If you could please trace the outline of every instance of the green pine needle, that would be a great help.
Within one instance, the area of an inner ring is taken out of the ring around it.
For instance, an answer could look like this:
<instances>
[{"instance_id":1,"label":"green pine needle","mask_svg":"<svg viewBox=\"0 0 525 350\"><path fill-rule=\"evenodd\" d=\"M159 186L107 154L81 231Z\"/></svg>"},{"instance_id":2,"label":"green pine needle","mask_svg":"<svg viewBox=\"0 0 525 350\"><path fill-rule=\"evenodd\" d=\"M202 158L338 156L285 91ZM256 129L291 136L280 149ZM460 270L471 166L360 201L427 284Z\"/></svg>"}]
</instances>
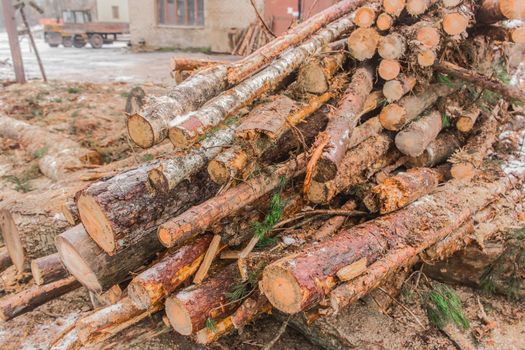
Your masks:
<instances>
[{"instance_id":1,"label":"green pine needle","mask_svg":"<svg viewBox=\"0 0 525 350\"><path fill-rule=\"evenodd\" d=\"M464 313L461 300L451 288L442 284L437 284L427 295L425 305L429 321L437 327L441 329L451 322L455 324L459 327L465 330L469 328L470 324Z\"/></svg>"},{"instance_id":2,"label":"green pine needle","mask_svg":"<svg viewBox=\"0 0 525 350\"><path fill-rule=\"evenodd\" d=\"M449 77L443 74L439 73L438 73L436 77L438 83L445 85L451 88L454 88L455 86L455 85Z\"/></svg>"},{"instance_id":3,"label":"green pine needle","mask_svg":"<svg viewBox=\"0 0 525 350\"><path fill-rule=\"evenodd\" d=\"M212 319L213 318L208 317L205 322L205 326L211 331L215 333L217 332L216 322Z\"/></svg>"},{"instance_id":4,"label":"green pine needle","mask_svg":"<svg viewBox=\"0 0 525 350\"><path fill-rule=\"evenodd\" d=\"M281 177L278 185L275 192L271 197L269 210L263 221L254 223L253 227L254 233L258 238L259 240L263 240L265 238L266 234L270 232L280 219L286 205L285 201L282 199L281 194L284 188L287 180L283 177Z\"/></svg>"},{"instance_id":5,"label":"green pine needle","mask_svg":"<svg viewBox=\"0 0 525 350\"><path fill-rule=\"evenodd\" d=\"M442 113L441 116L442 120L442 124L443 128L446 128L451 126L451 121L449 117L446 113Z\"/></svg>"}]
</instances>

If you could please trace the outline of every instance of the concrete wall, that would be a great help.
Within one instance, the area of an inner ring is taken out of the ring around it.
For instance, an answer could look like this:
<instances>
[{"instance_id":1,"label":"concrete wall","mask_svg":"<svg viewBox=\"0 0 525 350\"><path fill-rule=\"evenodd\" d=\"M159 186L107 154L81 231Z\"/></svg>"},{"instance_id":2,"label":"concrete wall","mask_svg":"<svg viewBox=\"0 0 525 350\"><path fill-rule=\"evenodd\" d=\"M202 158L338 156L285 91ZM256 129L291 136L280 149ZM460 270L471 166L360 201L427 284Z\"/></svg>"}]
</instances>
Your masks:
<instances>
[{"instance_id":1,"label":"concrete wall","mask_svg":"<svg viewBox=\"0 0 525 350\"><path fill-rule=\"evenodd\" d=\"M100 22L129 22L128 0L97 0L97 20ZM112 7L114 6L118 6L119 18L114 18ZM146 2L151 2L149 1L143 1Z\"/></svg>"},{"instance_id":2,"label":"concrete wall","mask_svg":"<svg viewBox=\"0 0 525 350\"><path fill-rule=\"evenodd\" d=\"M257 18L249 0L204 0L204 27L190 27L159 25L158 21L157 0L129 0L131 42L134 46L145 40L146 47L152 48L209 48L215 52L229 52L228 31L232 28L244 28ZM263 0L257 0L258 9L262 7Z\"/></svg>"}]
</instances>

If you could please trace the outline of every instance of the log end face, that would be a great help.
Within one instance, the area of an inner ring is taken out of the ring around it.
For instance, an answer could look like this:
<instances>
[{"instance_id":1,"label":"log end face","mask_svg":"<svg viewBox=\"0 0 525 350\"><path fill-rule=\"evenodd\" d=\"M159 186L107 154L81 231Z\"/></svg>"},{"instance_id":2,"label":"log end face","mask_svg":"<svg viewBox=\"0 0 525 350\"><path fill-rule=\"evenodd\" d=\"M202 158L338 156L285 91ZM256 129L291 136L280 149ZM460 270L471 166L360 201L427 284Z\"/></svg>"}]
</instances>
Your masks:
<instances>
[{"instance_id":1,"label":"log end face","mask_svg":"<svg viewBox=\"0 0 525 350\"><path fill-rule=\"evenodd\" d=\"M395 79L400 73L401 69L401 66L397 60L386 59L382 59L380 63L378 69L378 73L380 77L387 81Z\"/></svg>"},{"instance_id":2,"label":"log end face","mask_svg":"<svg viewBox=\"0 0 525 350\"><path fill-rule=\"evenodd\" d=\"M38 266L36 261L32 259L30 267L31 269L31 273L36 284L36 285L40 285L39 286L44 284L44 281L42 276L41 271Z\"/></svg>"},{"instance_id":3,"label":"log end face","mask_svg":"<svg viewBox=\"0 0 525 350\"><path fill-rule=\"evenodd\" d=\"M193 145L193 141L192 140L181 128L174 127L169 129L168 136L172 144L176 147L186 149L192 146Z\"/></svg>"},{"instance_id":4,"label":"log end face","mask_svg":"<svg viewBox=\"0 0 525 350\"><path fill-rule=\"evenodd\" d=\"M187 336L192 334L193 330L191 318L188 312L182 303L175 297L171 297L166 300L165 307L166 314L171 325L174 330L179 333Z\"/></svg>"},{"instance_id":5,"label":"log end face","mask_svg":"<svg viewBox=\"0 0 525 350\"><path fill-rule=\"evenodd\" d=\"M316 181L312 181L308 190L307 196L309 201L316 204L323 204L329 202L332 196L331 194L330 187L329 183L318 182Z\"/></svg>"},{"instance_id":6,"label":"log end face","mask_svg":"<svg viewBox=\"0 0 525 350\"><path fill-rule=\"evenodd\" d=\"M467 17L462 14L458 12L454 12L452 13L446 14L443 18L442 26L444 31L449 35L453 36L458 35L465 32L467 28L469 21Z\"/></svg>"},{"instance_id":7,"label":"log end face","mask_svg":"<svg viewBox=\"0 0 525 350\"><path fill-rule=\"evenodd\" d=\"M93 197L84 192L79 197L77 203L80 218L87 232L94 241L106 252L111 255L116 249L116 244L110 223L101 207Z\"/></svg>"},{"instance_id":8,"label":"log end face","mask_svg":"<svg viewBox=\"0 0 525 350\"><path fill-rule=\"evenodd\" d=\"M325 74L321 65L318 61L311 62L313 63L308 64L301 70L297 79L300 89L313 94L323 94L329 89L328 82L326 78Z\"/></svg>"},{"instance_id":9,"label":"log end face","mask_svg":"<svg viewBox=\"0 0 525 350\"><path fill-rule=\"evenodd\" d=\"M325 158L320 158L317 164L314 180L321 183L329 181L335 178L337 174L337 166L334 162L329 159Z\"/></svg>"},{"instance_id":10,"label":"log end face","mask_svg":"<svg viewBox=\"0 0 525 350\"><path fill-rule=\"evenodd\" d=\"M59 235L56 237L55 242L61 261L69 272L82 284L89 290L99 294L103 289L96 276L88 265L74 247L65 239Z\"/></svg>"},{"instance_id":11,"label":"log end face","mask_svg":"<svg viewBox=\"0 0 525 350\"><path fill-rule=\"evenodd\" d=\"M226 166L221 162L214 159L208 163L207 171L212 181L220 185L225 184L230 178L230 174Z\"/></svg>"},{"instance_id":12,"label":"log end face","mask_svg":"<svg viewBox=\"0 0 525 350\"><path fill-rule=\"evenodd\" d=\"M132 281L128 286L127 291L129 297L135 306L142 310L145 310L153 306L153 304L158 300L153 300L151 295L148 292L147 288L140 283L135 282L137 281Z\"/></svg>"},{"instance_id":13,"label":"log end face","mask_svg":"<svg viewBox=\"0 0 525 350\"><path fill-rule=\"evenodd\" d=\"M522 0L500 0L499 5L501 13L508 19L518 19L522 20L525 19L525 2Z\"/></svg>"},{"instance_id":14,"label":"log end face","mask_svg":"<svg viewBox=\"0 0 525 350\"><path fill-rule=\"evenodd\" d=\"M161 244L168 248L172 247L175 243L175 240L173 239L169 228L164 225L160 225L158 231L158 237Z\"/></svg>"},{"instance_id":15,"label":"log end face","mask_svg":"<svg viewBox=\"0 0 525 350\"><path fill-rule=\"evenodd\" d=\"M391 16L390 15L386 13L383 13L378 16L376 23L377 28L382 31L385 31L391 28L393 24L393 20Z\"/></svg>"},{"instance_id":16,"label":"log end face","mask_svg":"<svg viewBox=\"0 0 525 350\"><path fill-rule=\"evenodd\" d=\"M7 250L12 261L16 268L18 272L23 272L25 267L25 254L23 246L19 236L18 229L15 221L11 214L8 210L4 209L0 211L0 232L2 233Z\"/></svg>"},{"instance_id":17,"label":"log end face","mask_svg":"<svg viewBox=\"0 0 525 350\"><path fill-rule=\"evenodd\" d=\"M386 129L392 131L396 131L400 129L404 125L406 118L406 110L400 105L395 103L391 103L383 108L379 116L380 124Z\"/></svg>"},{"instance_id":18,"label":"log end face","mask_svg":"<svg viewBox=\"0 0 525 350\"><path fill-rule=\"evenodd\" d=\"M128 118L127 123L128 134L133 142L142 148L149 148L155 146L155 136L154 131L152 126L145 118L138 114L133 114Z\"/></svg>"},{"instance_id":19,"label":"log end face","mask_svg":"<svg viewBox=\"0 0 525 350\"><path fill-rule=\"evenodd\" d=\"M262 282L261 286L264 293L272 305L280 311L290 314L294 314L300 312L302 308L302 294L301 289L296 279L290 272L278 265L271 265L266 267L263 273Z\"/></svg>"},{"instance_id":20,"label":"log end face","mask_svg":"<svg viewBox=\"0 0 525 350\"><path fill-rule=\"evenodd\" d=\"M396 80L392 80L385 82L385 83L383 87L383 94L389 103L397 101L402 98L404 94L404 90L402 85L400 81Z\"/></svg>"},{"instance_id":21,"label":"log end face","mask_svg":"<svg viewBox=\"0 0 525 350\"><path fill-rule=\"evenodd\" d=\"M163 169L156 168L151 170L148 173L148 180L151 186L157 191L161 193L165 193L169 192L169 186L168 181L162 170Z\"/></svg>"},{"instance_id":22,"label":"log end face","mask_svg":"<svg viewBox=\"0 0 525 350\"><path fill-rule=\"evenodd\" d=\"M422 49L417 55L417 61L420 67L429 67L433 65L436 60L436 56L434 52L432 50L426 49Z\"/></svg>"}]
</instances>

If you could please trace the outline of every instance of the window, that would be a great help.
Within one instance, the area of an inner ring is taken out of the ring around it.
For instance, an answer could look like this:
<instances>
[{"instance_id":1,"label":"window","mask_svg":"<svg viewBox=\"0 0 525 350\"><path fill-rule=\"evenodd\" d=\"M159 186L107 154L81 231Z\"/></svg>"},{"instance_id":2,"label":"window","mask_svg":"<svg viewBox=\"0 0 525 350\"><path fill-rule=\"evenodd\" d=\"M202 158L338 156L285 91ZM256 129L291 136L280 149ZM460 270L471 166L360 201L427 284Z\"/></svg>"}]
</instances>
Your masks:
<instances>
[{"instance_id":1,"label":"window","mask_svg":"<svg viewBox=\"0 0 525 350\"><path fill-rule=\"evenodd\" d=\"M158 0L159 23L167 25L188 26L204 26L204 0Z\"/></svg>"},{"instance_id":2,"label":"window","mask_svg":"<svg viewBox=\"0 0 525 350\"><path fill-rule=\"evenodd\" d=\"M117 6L112 6L112 11L113 19L119 19L119 7Z\"/></svg>"}]
</instances>

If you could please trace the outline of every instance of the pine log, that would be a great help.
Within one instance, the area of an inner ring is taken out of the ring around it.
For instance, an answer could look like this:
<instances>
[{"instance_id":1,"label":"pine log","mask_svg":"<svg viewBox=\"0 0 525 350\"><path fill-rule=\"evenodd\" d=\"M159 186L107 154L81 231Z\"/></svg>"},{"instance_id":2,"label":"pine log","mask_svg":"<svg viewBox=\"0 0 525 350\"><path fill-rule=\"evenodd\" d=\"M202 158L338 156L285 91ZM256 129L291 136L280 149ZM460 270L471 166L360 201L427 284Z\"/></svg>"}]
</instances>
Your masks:
<instances>
[{"instance_id":1,"label":"pine log","mask_svg":"<svg viewBox=\"0 0 525 350\"><path fill-rule=\"evenodd\" d=\"M326 182L321 182L313 181L307 193L308 200L314 203L327 203L337 194L346 190L352 186L364 182L378 170L394 161L399 157L399 153L394 149L392 149L393 142L385 133L370 137L359 145L347 151L342 161L337 175L334 180Z\"/></svg>"},{"instance_id":2,"label":"pine log","mask_svg":"<svg viewBox=\"0 0 525 350\"><path fill-rule=\"evenodd\" d=\"M462 110L462 112L458 117L456 123L456 128L463 133L467 133L471 131L480 115L481 111L477 106L473 105L466 110Z\"/></svg>"},{"instance_id":3,"label":"pine log","mask_svg":"<svg viewBox=\"0 0 525 350\"><path fill-rule=\"evenodd\" d=\"M452 75L460 79L471 83L485 89L490 90L501 95L511 100L519 101L525 104L525 91L516 86L505 85L495 80L482 75L473 70L467 69L446 61L442 61L434 67L436 71L443 73Z\"/></svg>"},{"instance_id":4,"label":"pine log","mask_svg":"<svg viewBox=\"0 0 525 350\"><path fill-rule=\"evenodd\" d=\"M170 63L170 70L173 72L188 71L192 71L209 67L221 64L221 65L229 63L228 61L218 60L206 58L196 58L180 57L176 56L171 58Z\"/></svg>"},{"instance_id":5,"label":"pine log","mask_svg":"<svg viewBox=\"0 0 525 350\"><path fill-rule=\"evenodd\" d=\"M449 183L442 187L440 191L415 203L404 209L343 231L328 240L306 248L302 252L285 257L269 265L264 269L262 281L262 290L274 307L286 313L296 313L316 304L336 286L335 273L342 267L366 257L369 264L381 261L380 275L398 267L398 263L413 259L417 254L445 237L459 227L477 211L489 204L495 196L506 191L516 180L506 178L492 183L459 184L455 182ZM331 296L332 306L337 310L341 304L348 305L345 301L366 294L372 285L377 286L377 275L371 274L370 271L353 281L360 281L339 287L339 292ZM515 175L523 178L523 172Z\"/></svg>"},{"instance_id":6,"label":"pine log","mask_svg":"<svg viewBox=\"0 0 525 350\"><path fill-rule=\"evenodd\" d=\"M63 179L66 174L72 170L81 168L86 165L101 164L101 157L96 151L85 149L76 142L65 137L15 119L0 115L0 137L17 141L33 158L40 158L38 162L40 171L46 176L54 180L58 180Z\"/></svg>"},{"instance_id":7,"label":"pine log","mask_svg":"<svg viewBox=\"0 0 525 350\"><path fill-rule=\"evenodd\" d=\"M399 16L405 7L406 3L406 0L383 0L383 7L386 13L396 17Z\"/></svg>"},{"instance_id":8,"label":"pine log","mask_svg":"<svg viewBox=\"0 0 525 350\"><path fill-rule=\"evenodd\" d=\"M400 74L395 80L391 80L386 82L383 86L383 94L386 99L389 103L395 102L401 99L405 95L411 91L415 86L417 81L415 77L412 76L408 76L404 74Z\"/></svg>"},{"instance_id":9,"label":"pine log","mask_svg":"<svg viewBox=\"0 0 525 350\"><path fill-rule=\"evenodd\" d=\"M183 211L193 204L208 198L216 192L217 188L207 177L203 171L182 181L170 191L166 193L158 193L151 190L148 178L148 173L159 166L159 161L154 161L137 168L122 173L116 176L93 183L76 195L77 205L82 222L88 233L101 248L112 256L127 247L133 246L151 232L158 224Z\"/></svg>"},{"instance_id":10,"label":"pine log","mask_svg":"<svg viewBox=\"0 0 525 350\"><path fill-rule=\"evenodd\" d=\"M314 33L325 28L328 24L349 13L366 2L368 4L372 4L378 1L348 0L338 2L338 3L320 12L295 26L268 44L260 48L249 56L231 65L228 70L228 80L230 84L237 84L246 78L259 70L283 52L289 47L296 45Z\"/></svg>"},{"instance_id":11,"label":"pine log","mask_svg":"<svg viewBox=\"0 0 525 350\"><path fill-rule=\"evenodd\" d=\"M79 350L83 347L78 337L76 330L73 326L68 327L68 329L62 333L56 338L52 341L46 349L49 350Z\"/></svg>"},{"instance_id":12,"label":"pine log","mask_svg":"<svg viewBox=\"0 0 525 350\"><path fill-rule=\"evenodd\" d=\"M31 272L36 284L40 286L46 284L68 277L69 273L62 263L59 254L55 252L55 254L50 255L36 259L31 261Z\"/></svg>"},{"instance_id":13,"label":"pine log","mask_svg":"<svg viewBox=\"0 0 525 350\"><path fill-rule=\"evenodd\" d=\"M211 180L220 185L227 183L230 180L236 178L238 174L242 172L247 166L249 159L248 155L241 146L237 145L223 151L208 163L207 170Z\"/></svg>"},{"instance_id":14,"label":"pine log","mask_svg":"<svg viewBox=\"0 0 525 350\"><path fill-rule=\"evenodd\" d=\"M352 132L358 122L365 103L366 98L370 93L373 87L374 75L373 69L369 66L364 66L356 70L349 85L334 112L330 113L327 127L324 132L327 136L328 140L324 147L323 152L314 169L314 179L319 182L325 182L334 179L339 169L340 165L349 145Z\"/></svg>"},{"instance_id":15,"label":"pine log","mask_svg":"<svg viewBox=\"0 0 525 350\"><path fill-rule=\"evenodd\" d=\"M162 309L162 305L158 304L147 310L141 310L134 305L129 298L124 298L115 304L114 304L98 310L82 318L77 321L75 327L78 337L84 346L92 346L100 343L108 339L123 330L137 323L147 317Z\"/></svg>"},{"instance_id":16,"label":"pine log","mask_svg":"<svg viewBox=\"0 0 525 350\"><path fill-rule=\"evenodd\" d=\"M439 85L438 84L429 86L427 90L417 95L411 95L403 97L396 103L392 103L384 107L381 112L379 117L382 125L385 129L395 131L402 129L407 124L416 118L425 110L434 104L439 97L447 96L454 91L454 89L444 85Z\"/></svg>"},{"instance_id":17,"label":"pine log","mask_svg":"<svg viewBox=\"0 0 525 350\"><path fill-rule=\"evenodd\" d=\"M104 307L112 305L120 301L123 297L124 292L119 284L114 284L111 288L101 293L97 293L89 290L89 295L91 303L94 309L98 309Z\"/></svg>"},{"instance_id":18,"label":"pine log","mask_svg":"<svg viewBox=\"0 0 525 350\"><path fill-rule=\"evenodd\" d=\"M314 233L313 238L318 241L324 240L325 238L329 237L338 231L343 225L347 221L348 217L346 216L334 216L329 219ZM355 210L357 207L356 201L350 200L344 204L341 208L343 210Z\"/></svg>"},{"instance_id":19,"label":"pine log","mask_svg":"<svg viewBox=\"0 0 525 350\"><path fill-rule=\"evenodd\" d=\"M443 9L442 21L441 25L444 32L450 36L455 37L466 34L468 27L472 24L474 15L471 10L470 6L460 6L459 8L451 10Z\"/></svg>"},{"instance_id":20,"label":"pine log","mask_svg":"<svg viewBox=\"0 0 525 350\"><path fill-rule=\"evenodd\" d=\"M315 94L322 94L328 91L332 78L337 71L341 69L347 58L345 52L338 52L319 58L313 58L300 67L296 80L297 82L299 91Z\"/></svg>"},{"instance_id":21,"label":"pine log","mask_svg":"<svg viewBox=\"0 0 525 350\"><path fill-rule=\"evenodd\" d=\"M514 28L511 33L511 38L514 43L519 44L525 44L525 26L522 27Z\"/></svg>"},{"instance_id":22,"label":"pine log","mask_svg":"<svg viewBox=\"0 0 525 350\"><path fill-rule=\"evenodd\" d=\"M148 177L150 185L157 190L158 193L169 193L184 180L198 172L212 159L220 153L223 147L231 143L234 139L235 125L221 129L208 137L200 143L200 147L195 148L184 154L177 154L172 158L160 161L158 165L148 171Z\"/></svg>"},{"instance_id":23,"label":"pine log","mask_svg":"<svg viewBox=\"0 0 525 350\"><path fill-rule=\"evenodd\" d=\"M350 53L356 60L363 61L369 59L373 57L379 44L380 36L377 31L373 28L359 28L354 30L348 38L348 49Z\"/></svg>"},{"instance_id":24,"label":"pine log","mask_svg":"<svg viewBox=\"0 0 525 350\"><path fill-rule=\"evenodd\" d=\"M0 250L0 273L7 269L8 268L13 264L6 247L1 247Z\"/></svg>"},{"instance_id":25,"label":"pine log","mask_svg":"<svg viewBox=\"0 0 525 350\"><path fill-rule=\"evenodd\" d=\"M387 81L397 78L401 71L401 66L398 60L382 59L378 67L378 75L383 79Z\"/></svg>"},{"instance_id":26,"label":"pine log","mask_svg":"<svg viewBox=\"0 0 525 350\"><path fill-rule=\"evenodd\" d=\"M403 57L405 53L406 49L406 38L401 34L396 32L381 37L378 46L378 52L381 57L385 59L393 60L397 60Z\"/></svg>"},{"instance_id":27,"label":"pine log","mask_svg":"<svg viewBox=\"0 0 525 350\"><path fill-rule=\"evenodd\" d=\"M204 327L207 319L219 319L225 316L238 305L238 302L229 302L228 297L228 293L233 285L239 280L236 264L232 264L214 275L214 277L205 281L199 285L193 285L182 290L168 297L165 304L167 315L171 325L175 331L183 335L191 335Z\"/></svg>"},{"instance_id":28,"label":"pine log","mask_svg":"<svg viewBox=\"0 0 525 350\"><path fill-rule=\"evenodd\" d=\"M414 167L433 167L447 160L462 144L462 139L457 135L451 132L444 132L439 134L437 138L428 145L424 152L420 156L413 158L409 158L407 165Z\"/></svg>"},{"instance_id":29,"label":"pine log","mask_svg":"<svg viewBox=\"0 0 525 350\"><path fill-rule=\"evenodd\" d=\"M80 220L77 207L75 202L73 198L67 198L63 203L61 207L61 212L64 216L67 222L72 226L77 225L80 221Z\"/></svg>"},{"instance_id":30,"label":"pine log","mask_svg":"<svg viewBox=\"0 0 525 350\"><path fill-rule=\"evenodd\" d=\"M393 25L394 20L393 19L389 14L385 13L381 13L377 18L376 23L377 28L381 31L386 31L390 29Z\"/></svg>"},{"instance_id":31,"label":"pine log","mask_svg":"<svg viewBox=\"0 0 525 350\"><path fill-rule=\"evenodd\" d=\"M411 157L416 157L422 154L430 143L435 139L443 127L443 123L441 114L438 110L433 110L427 115L423 116L410 124L396 135L395 140L396 147L404 154Z\"/></svg>"},{"instance_id":32,"label":"pine log","mask_svg":"<svg viewBox=\"0 0 525 350\"><path fill-rule=\"evenodd\" d=\"M269 66L260 72L245 80L235 87L224 92L208 102L197 111L189 113L170 123L169 138L174 145L180 147L189 147L195 142L197 138L211 128L216 126L225 119L263 94L278 87L280 83L306 60L314 55L326 44L336 39L340 35L354 26L350 18L345 17L328 25L299 46L286 52Z\"/></svg>"},{"instance_id":33,"label":"pine log","mask_svg":"<svg viewBox=\"0 0 525 350\"><path fill-rule=\"evenodd\" d=\"M6 296L0 300L0 320L7 321L15 317L30 311L43 304L80 287L80 283L72 276L67 278L44 285L31 287L16 294Z\"/></svg>"},{"instance_id":34,"label":"pine log","mask_svg":"<svg viewBox=\"0 0 525 350\"><path fill-rule=\"evenodd\" d=\"M525 4L520 0L482 0L476 14L476 18L479 23L489 24L509 19L525 19Z\"/></svg>"},{"instance_id":35,"label":"pine log","mask_svg":"<svg viewBox=\"0 0 525 350\"><path fill-rule=\"evenodd\" d=\"M373 25L376 18L379 7L379 3L373 3L370 5L363 6L357 9L354 13L354 22L358 27L367 28L371 27Z\"/></svg>"},{"instance_id":36,"label":"pine log","mask_svg":"<svg viewBox=\"0 0 525 350\"><path fill-rule=\"evenodd\" d=\"M139 308L144 310L150 308L162 299L172 293L179 286L183 283L196 271L203 259L207 249L211 241L211 235L206 235L179 248L172 254L166 255L163 259L135 277L128 286L128 294L133 303Z\"/></svg>"},{"instance_id":37,"label":"pine log","mask_svg":"<svg viewBox=\"0 0 525 350\"><path fill-rule=\"evenodd\" d=\"M160 242L167 247L171 247L195 235L203 232L215 222L232 214L274 189L283 179L287 180L303 173L305 164L304 157L305 156L301 155L297 158L289 161L280 166L270 167L263 174L253 178L199 205L193 207L181 214L159 226L158 234Z\"/></svg>"},{"instance_id":38,"label":"pine log","mask_svg":"<svg viewBox=\"0 0 525 350\"><path fill-rule=\"evenodd\" d=\"M113 286L129 278L129 274L147 263L149 259L159 252L162 248L155 235L154 229L149 231L143 238L134 245L127 248L112 256L105 253L90 237L81 224L72 228L57 236L56 240L56 244L61 260L70 273L78 279L87 289L96 293L101 293L107 290Z\"/></svg>"},{"instance_id":39,"label":"pine log","mask_svg":"<svg viewBox=\"0 0 525 350\"><path fill-rule=\"evenodd\" d=\"M436 0L407 0L406 5L406 9L409 14L413 16L418 16L423 14L432 6L438 1ZM463 0L459 0L460 3Z\"/></svg>"},{"instance_id":40,"label":"pine log","mask_svg":"<svg viewBox=\"0 0 525 350\"><path fill-rule=\"evenodd\" d=\"M386 214L405 207L421 197L430 193L436 189L439 183L446 179L443 169L417 168L412 168L405 172L401 172L394 176L388 178L383 182L372 189L378 202L378 207L381 214Z\"/></svg>"}]
</instances>

